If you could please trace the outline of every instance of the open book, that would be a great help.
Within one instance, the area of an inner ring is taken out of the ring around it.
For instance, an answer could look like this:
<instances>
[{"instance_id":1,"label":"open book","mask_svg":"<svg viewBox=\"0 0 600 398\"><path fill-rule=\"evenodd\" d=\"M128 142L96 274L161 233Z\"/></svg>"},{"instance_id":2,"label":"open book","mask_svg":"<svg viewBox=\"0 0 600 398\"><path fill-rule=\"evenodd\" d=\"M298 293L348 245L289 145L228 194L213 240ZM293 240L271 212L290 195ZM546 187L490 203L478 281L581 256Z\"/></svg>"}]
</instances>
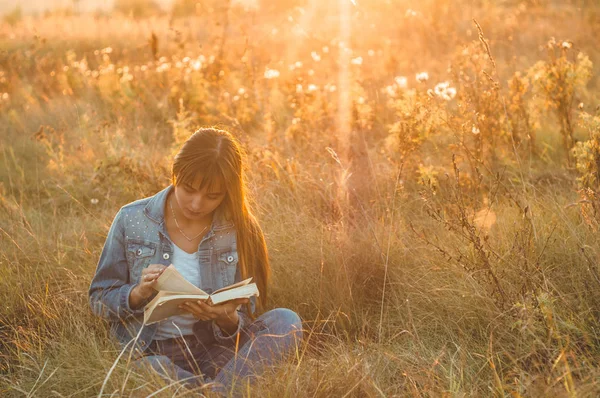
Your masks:
<instances>
[{"instance_id":1,"label":"open book","mask_svg":"<svg viewBox=\"0 0 600 398\"><path fill-rule=\"evenodd\" d=\"M240 298L248 298L259 295L258 289L255 283L250 283L252 278L247 279L242 281L217 290L211 294L205 292L186 280L171 263L163 272L159 277L156 284L158 293L144 308L144 324L151 324L176 315L182 315L188 313L184 310L177 307L185 301L198 300L205 300L210 301L213 305Z\"/></svg>"}]
</instances>

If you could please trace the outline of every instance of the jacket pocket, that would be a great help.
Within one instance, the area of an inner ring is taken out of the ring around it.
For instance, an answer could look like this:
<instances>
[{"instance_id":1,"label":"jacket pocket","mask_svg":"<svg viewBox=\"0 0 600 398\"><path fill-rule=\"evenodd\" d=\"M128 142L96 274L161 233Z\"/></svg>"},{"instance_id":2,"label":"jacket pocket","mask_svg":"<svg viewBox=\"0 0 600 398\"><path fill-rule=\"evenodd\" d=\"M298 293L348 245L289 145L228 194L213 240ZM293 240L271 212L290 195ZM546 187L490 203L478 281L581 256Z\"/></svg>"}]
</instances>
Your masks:
<instances>
[{"instance_id":1,"label":"jacket pocket","mask_svg":"<svg viewBox=\"0 0 600 398\"><path fill-rule=\"evenodd\" d=\"M238 262L238 254L236 250L227 250L222 252L218 253L218 266L222 276L223 280L223 285L226 286L234 283Z\"/></svg>"},{"instance_id":2,"label":"jacket pocket","mask_svg":"<svg viewBox=\"0 0 600 398\"><path fill-rule=\"evenodd\" d=\"M137 283L139 280L143 269L148 266L156 253L157 245L152 242L131 240L127 242L127 257L130 269L131 282Z\"/></svg>"}]
</instances>

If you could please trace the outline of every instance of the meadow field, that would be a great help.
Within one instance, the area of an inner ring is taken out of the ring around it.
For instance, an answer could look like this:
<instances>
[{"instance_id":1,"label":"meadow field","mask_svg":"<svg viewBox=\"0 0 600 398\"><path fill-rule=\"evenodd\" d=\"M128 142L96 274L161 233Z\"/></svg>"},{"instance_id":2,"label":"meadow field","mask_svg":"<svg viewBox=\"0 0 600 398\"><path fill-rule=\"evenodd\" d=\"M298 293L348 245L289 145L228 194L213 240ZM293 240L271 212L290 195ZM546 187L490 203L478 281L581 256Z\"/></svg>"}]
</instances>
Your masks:
<instances>
[{"instance_id":1,"label":"meadow field","mask_svg":"<svg viewBox=\"0 0 600 398\"><path fill-rule=\"evenodd\" d=\"M586 0L395 0L242 2L175 0L167 10L141 0L116 0L113 9L84 14L70 7L28 16L17 8L4 14L0 27L0 397L193 396L199 393L131 369L109 336L107 325L90 312L87 293L111 221L120 207L136 199L152 195L170 183L170 161L181 143L200 126L218 126L234 133L246 150L252 200L266 235L273 271L270 307L289 307L302 316L305 339L292 360L261 378L247 392L247 397L594 397L600 395L600 137L600 5Z\"/></svg>"}]
</instances>

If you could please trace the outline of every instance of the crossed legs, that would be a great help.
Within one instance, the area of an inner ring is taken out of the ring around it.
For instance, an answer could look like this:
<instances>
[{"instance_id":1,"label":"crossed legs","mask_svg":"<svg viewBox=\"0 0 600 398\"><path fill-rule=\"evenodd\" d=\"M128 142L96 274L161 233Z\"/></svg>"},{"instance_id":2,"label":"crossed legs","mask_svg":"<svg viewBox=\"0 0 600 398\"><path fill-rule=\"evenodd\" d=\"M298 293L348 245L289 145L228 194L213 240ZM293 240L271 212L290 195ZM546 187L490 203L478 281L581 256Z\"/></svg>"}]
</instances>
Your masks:
<instances>
[{"instance_id":1,"label":"crossed legs","mask_svg":"<svg viewBox=\"0 0 600 398\"><path fill-rule=\"evenodd\" d=\"M137 360L135 366L149 366L163 377L167 379L180 381L191 386L199 386L212 380L212 387L213 391L224 394L243 382L250 382L268 367L273 366L280 362L288 355L295 350L302 338L301 320L296 313L288 309L279 308L267 312L259 317L240 334L236 353L236 345L229 346L213 345L207 346L199 345L192 347L182 347L161 352L162 355L148 355Z\"/></svg>"}]
</instances>

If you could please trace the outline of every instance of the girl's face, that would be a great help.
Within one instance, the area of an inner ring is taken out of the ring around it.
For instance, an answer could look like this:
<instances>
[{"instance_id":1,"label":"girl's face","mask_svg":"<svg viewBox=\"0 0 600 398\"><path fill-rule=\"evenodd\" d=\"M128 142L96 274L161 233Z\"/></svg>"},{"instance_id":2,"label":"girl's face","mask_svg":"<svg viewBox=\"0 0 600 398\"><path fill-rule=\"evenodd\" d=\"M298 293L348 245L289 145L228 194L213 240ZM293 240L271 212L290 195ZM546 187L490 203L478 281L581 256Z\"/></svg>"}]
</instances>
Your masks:
<instances>
[{"instance_id":1,"label":"girl's face","mask_svg":"<svg viewBox=\"0 0 600 398\"><path fill-rule=\"evenodd\" d=\"M183 214L187 219L196 221L203 219L211 214L222 202L226 194L224 184L208 184L199 190L200 183L199 182L193 186L183 182L177 184L174 189L175 198L178 206ZM212 187L208 186L215 185Z\"/></svg>"}]
</instances>

